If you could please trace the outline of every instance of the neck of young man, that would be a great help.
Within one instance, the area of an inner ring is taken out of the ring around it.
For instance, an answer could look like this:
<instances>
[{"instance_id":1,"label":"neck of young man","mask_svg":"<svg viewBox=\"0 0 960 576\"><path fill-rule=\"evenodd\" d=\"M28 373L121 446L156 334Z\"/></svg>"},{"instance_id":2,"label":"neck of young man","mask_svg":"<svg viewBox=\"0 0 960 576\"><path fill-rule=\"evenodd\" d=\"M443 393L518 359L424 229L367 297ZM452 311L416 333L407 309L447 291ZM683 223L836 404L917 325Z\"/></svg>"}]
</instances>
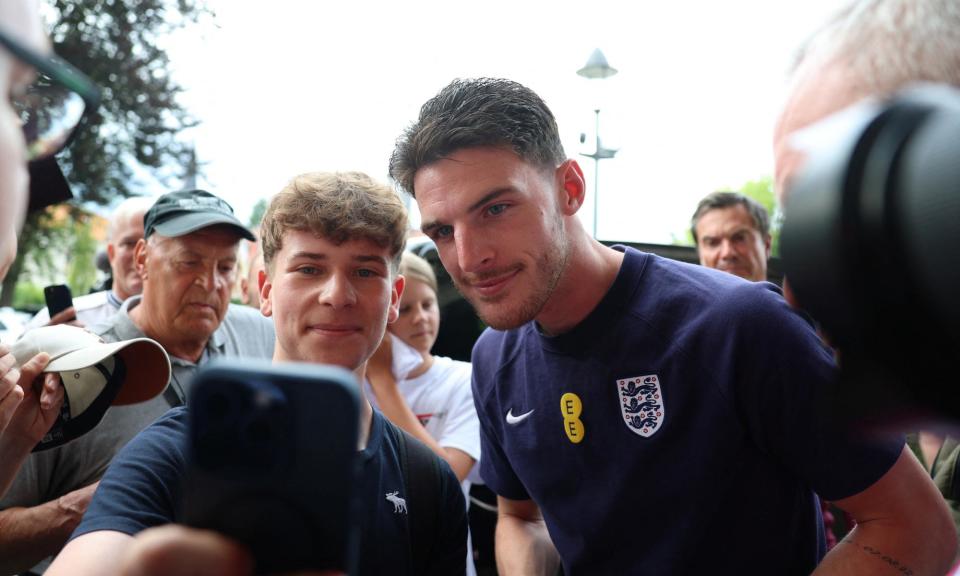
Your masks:
<instances>
[{"instance_id":1,"label":"neck of young man","mask_svg":"<svg viewBox=\"0 0 960 576\"><path fill-rule=\"evenodd\" d=\"M372 424L372 408L365 394L363 385L366 369L366 361L360 367L351 370L357 379L357 384L360 391L360 406L358 440L358 450L362 450L366 447L369 437ZM276 341L274 347L275 352L272 361L276 364L290 362L303 362L306 360L299 360L290 358L285 354L279 341Z\"/></svg>"},{"instance_id":2,"label":"neck of young man","mask_svg":"<svg viewBox=\"0 0 960 576\"><path fill-rule=\"evenodd\" d=\"M558 335L570 331L583 321L598 306L612 286L618 274L624 258L624 253L610 248L591 238L587 237L572 245L565 267L558 282L549 298L535 319L541 331L548 335Z\"/></svg>"}]
</instances>

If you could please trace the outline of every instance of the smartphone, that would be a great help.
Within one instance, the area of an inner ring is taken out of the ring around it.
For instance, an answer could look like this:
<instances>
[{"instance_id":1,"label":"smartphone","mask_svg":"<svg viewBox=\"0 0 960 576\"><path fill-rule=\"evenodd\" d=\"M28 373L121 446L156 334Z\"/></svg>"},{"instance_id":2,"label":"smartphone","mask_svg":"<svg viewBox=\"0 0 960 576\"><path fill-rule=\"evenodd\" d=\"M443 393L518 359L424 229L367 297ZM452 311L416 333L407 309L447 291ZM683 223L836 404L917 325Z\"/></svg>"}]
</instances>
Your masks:
<instances>
[{"instance_id":1,"label":"smartphone","mask_svg":"<svg viewBox=\"0 0 960 576\"><path fill-rule=\"evenodd\" d=\"M349 575L355 571L358 509L353 488L357 483L360 466L358 444L360 397L356 376L342 368L311 364L273 365L264 361L229 359L203 365L194 378L188 400L189 444L181 513L183 524L218 531L246 545L255 558L257 574L339 569Z\"/></svg>"},{"instance_id":2,"label":"smartphone","mask_svg":"<svg viewBox=\"0 0 960 576\"><path fill-rule=\"evenodd\" d=\"M64 284L59 284L55 285L49 285L44 287L44 295L49 314L51 318L58 313L68 308L73 306L72 295L69 287Z\"/></svg>"}]
</instances>

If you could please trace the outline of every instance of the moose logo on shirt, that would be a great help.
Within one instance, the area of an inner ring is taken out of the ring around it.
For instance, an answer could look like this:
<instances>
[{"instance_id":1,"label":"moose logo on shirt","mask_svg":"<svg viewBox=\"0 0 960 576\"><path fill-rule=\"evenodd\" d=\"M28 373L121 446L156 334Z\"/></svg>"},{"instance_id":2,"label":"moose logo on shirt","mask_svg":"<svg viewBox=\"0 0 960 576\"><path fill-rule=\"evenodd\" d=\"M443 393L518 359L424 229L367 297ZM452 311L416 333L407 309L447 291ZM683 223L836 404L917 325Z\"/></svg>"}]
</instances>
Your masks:
<instances>
[{"instance_id":1,"label":"moose logo on shirt","mask_svg":"<svg viewBox=\"0 0 960 576\"><path fill-rule=\"evenodd\" d=\"M634 377L617 380L617 388L621 402L620 405L625 424L635 434L648 438L658 431L661 427L665 417L665 410L658 376L654 374Z\"/></svg>"}]
</instances>

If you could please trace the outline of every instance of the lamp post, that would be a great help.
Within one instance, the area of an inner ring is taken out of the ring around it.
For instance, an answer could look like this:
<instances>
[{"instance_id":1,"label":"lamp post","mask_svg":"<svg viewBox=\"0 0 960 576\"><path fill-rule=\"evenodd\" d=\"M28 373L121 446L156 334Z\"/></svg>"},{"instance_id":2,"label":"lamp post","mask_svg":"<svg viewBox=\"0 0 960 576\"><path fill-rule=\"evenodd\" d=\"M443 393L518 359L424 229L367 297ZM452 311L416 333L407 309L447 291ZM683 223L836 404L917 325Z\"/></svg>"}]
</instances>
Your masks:
<instances>
[{"instance_id":1,"label":"lamp post","mask_svg":"<svg viewBox=\"0 0 960 576\"><path fill-rule=\"evenodd\" d=\"M597 239L599 204L599 194L598 189L600 160L613 158L618 149L604 148L600 137L599 126L600 108L595 108L595 146L593 154L581 153L582 156L593 158L595 162L594 179L594 202L593 225L593 236ZM589 58L585 66L577 71L577 74L588 79L603 79L617 74L618 70L610 66L600 49L595 49ZM581 135L581 142L585 140L585 135Z\"/></svg>"}]
</instances>

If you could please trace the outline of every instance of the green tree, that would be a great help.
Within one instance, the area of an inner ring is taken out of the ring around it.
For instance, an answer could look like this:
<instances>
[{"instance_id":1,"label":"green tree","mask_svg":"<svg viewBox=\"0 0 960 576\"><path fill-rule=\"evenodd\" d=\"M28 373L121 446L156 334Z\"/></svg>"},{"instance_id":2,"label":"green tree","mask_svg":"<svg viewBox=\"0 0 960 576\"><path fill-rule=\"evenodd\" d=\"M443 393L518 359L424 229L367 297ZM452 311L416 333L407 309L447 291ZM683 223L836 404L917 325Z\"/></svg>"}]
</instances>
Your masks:
<instances>
[{"instance_id":1,"label":"green tree","mask_svg":"<svg viewBox=\"0 0 960 576\"><path fill-rule=\"evenodd\" d=\"M248 224L249 227L254 228L259 227L260 224L267 208L267 200L262 198L261 197L253 207Z\"/></svg>"},{"instance_id":2,"label":"green tree","mask_svg":"<svg viewBox=\"0 0 960 576\"><path fill-rule=\"evenodd\" d=\"M70 146L58 155L58 160L79 203L107 204L116 198L130 196L134 170L137 165L163 180L172 167L183 167L180 171L183 177L191 165L192 147L175 139L180 131L197 123L176 99L182 90L172 77L168 57L157 41L175 30L212 14L201 0L46 0L50 7L50 30L55 52L90 76L103 92L102 103L80 128ZM55 252L64 251L63 233L42 214L33 214L24 226L17 258L3 282L0 305L10 305L16 284L26 261L42 268ZM91 266L89 272L73 272L77 279L93 273L93 259L72 258L76 266Z\"/></svg>"},{"instance_id":3,"label":"green tree","mask_svg":"<svg viewBox=\"0 0 960 576\"><path fill-rule=\"evenodd\" d=\"M33 288L24 287L22 291L16 280L29 262L29 268L48 278L60 278L71 287L74 294L85 294L97 279L94 261L97 246L91 232L90 213L73 206L66 206L61 209L54 207L32 214L25 224L20 236L21 247L29 242L30 250L18 249L18 256L4 280L0 302L2 306L25 306L34 307L34 301L24 302L21 295L18 302L17 294L33 294Z\"/></svg>"},{"instance_id":4,"label":"green tree","mask_svg":"<svg viewBox=\"0 0 960 576\"><path fill-rule=\"evenodd\" d=\"M71 227L72 237L67 279L68 284L76 294L86 294L96 281L96 272L95 263L97 244L92 234L89 215L83 214L76 218L77 214L73 213L75 218Z\"/></svg>"},{"instance_id":5,"label":"green tree","mask_svg":"<svg viewBox=\"0 0 960 576\"><path fill-rule=\"evenodd\" d=\"M61 165L79 199L104 205L116 197L129 197L134 163L156 172L166 166L187 167L191 154L190 146L176 140L176 134L196 123L176 99L182 88L173 80L167 55L158 45L158 40L190 22L194 22L209 12L195 0L48 0L53 4L51 35L56 52L90 76L103 92L103 102L78 133L72 144L60 156Z\"/></svg>"},{"instance_id":6,"label":"green tree","mask_svg":"<svg viewBox=\"0 0 960 576\"><path fill-rule=\"evenodd\" d=\"M772 243L771 244L771 256L779 256L779 245L781 222L781 216L777 205L773 188L773 180L771 176L765 176L758 179L749 181L742 185L739 190L743 194L755 200L766 208L770 217Z\"/></svg>"}]
</instances>

